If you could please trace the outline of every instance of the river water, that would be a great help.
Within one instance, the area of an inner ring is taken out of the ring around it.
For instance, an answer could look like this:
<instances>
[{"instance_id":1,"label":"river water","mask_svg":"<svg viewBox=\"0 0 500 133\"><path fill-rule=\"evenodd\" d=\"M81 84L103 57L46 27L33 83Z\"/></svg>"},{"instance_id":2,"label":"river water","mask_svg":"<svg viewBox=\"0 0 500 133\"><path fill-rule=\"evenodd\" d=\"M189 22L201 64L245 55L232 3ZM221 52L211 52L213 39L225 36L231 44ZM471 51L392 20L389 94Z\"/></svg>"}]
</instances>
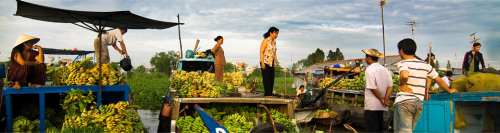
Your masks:
<instances>
[{"instance_id":1,"label":"river water","mask_svg":"<svg viewBox=\"0 0 500 133\"><path fill-rule=\"evenodd\" d=\"M150 128L149 131L153 133L157 132L157 130L159 122L158 118L159 116L160 110L137 110L137 112L145 126ZM307 124L302 124L298 126L302 132L306 131L307 132L312 132L313 130L318 131L323 131L324 133L328 133L330 129L330 126L324 125L317 125L309 123ZM350 132L354 132L347 129L342 125L331 126L331 132L345 132L349 133ZM365 129L354 127L358 132L363 132L364 130Z\"/></svg>"}]
</instances>

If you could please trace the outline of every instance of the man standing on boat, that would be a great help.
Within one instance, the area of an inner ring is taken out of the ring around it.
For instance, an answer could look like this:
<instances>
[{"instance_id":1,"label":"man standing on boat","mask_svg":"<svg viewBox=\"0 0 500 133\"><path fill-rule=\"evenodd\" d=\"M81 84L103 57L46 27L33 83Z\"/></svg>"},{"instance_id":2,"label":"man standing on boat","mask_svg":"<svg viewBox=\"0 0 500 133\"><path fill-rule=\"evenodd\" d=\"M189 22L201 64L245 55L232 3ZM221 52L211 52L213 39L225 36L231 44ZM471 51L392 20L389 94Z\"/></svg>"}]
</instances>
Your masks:
<instances>
[{"instance_id":1,"label":"man standing on boat","mask_svg":"<svg viewBox=\"0 0 500 133\"><path fill-rule=\"evenodd\" d=\"M454 93L458 91L454 89L450 89L446 83L441 79L435 69L429 64L421 60L416 59L414 56L417 48L416 43L411 39L407 38L400 41L397 46L399 51L400 56L403 60L398 65L400 76L400 86L396 98L394 105L395 108L394 113L394 132L413 132L417 122L420 117L423 107L423 103L425 92L426 78L434 79L438 85L449 93ZM385 102L388 103L388 100L386 96Z\"/></svg>"},{"instance_id":2,"label":"man standing on boat","mask_svg":"<svg viewBox=\"0 0 500 133\"><path fill-rule=\"evenodd\" d=\"M124 35L127 31L127 29L123 28L119 28L102 33L102 40L98 37L94 40L94 44L95 52L97 59L97 60L101 59L100 63L109 63L110 61L108 49L108 45L112 45L114 49L118 51L121 55L125 55L129 60L130 58L125 47L125 43L124 43L122 35ZM116 45L117 40L120 43L121 49ZM99 47L101 47L101 52L99 49ZM101 53L102 57L98 54ZM99 42L99 41L101 41L101 46ZM96 63L99 64L99 62Z\"/></svg>"},{"instance_id":3,"label":"man standing on boat","mask_svg":"<svg viewBox=\"0 0 500 133\"><path fill-rule=\"evenodd\" d=\"M393 83L391 73L387 68L378 63L378 58L384 58L384 55L375 49L370 49L368 50L362 50L366 55L365 61L370 65L366 68L365 75L366 80L365 95L364 114L365 126L366 132L383 132L383 113L388 110L388 103L385 103L384 99L389 97L391 90L392 92Z\"/></svg>"}]
</instances>

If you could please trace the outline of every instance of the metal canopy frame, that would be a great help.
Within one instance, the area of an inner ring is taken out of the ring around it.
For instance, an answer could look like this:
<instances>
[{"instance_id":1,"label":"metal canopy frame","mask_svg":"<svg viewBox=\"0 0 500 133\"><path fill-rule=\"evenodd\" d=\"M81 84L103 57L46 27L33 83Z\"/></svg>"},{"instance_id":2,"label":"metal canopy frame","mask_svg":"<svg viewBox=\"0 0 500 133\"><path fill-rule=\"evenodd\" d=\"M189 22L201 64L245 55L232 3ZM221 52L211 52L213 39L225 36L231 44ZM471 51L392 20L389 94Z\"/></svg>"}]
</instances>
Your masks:
<instances>
[{"instance_id":1,"label":"metal canopy frame","mask_svg":"<svg viewBox=\"0 0 500 133\"><path fill-rule=\"evenodd\" d=\"M183 25L183 23L177 22L178 23L158 21L150 19L134 14L129 11L103 12L98 12L80 11L61 9L39 5L26 2L20 0L16 0L18 8L14 16L20 16L37 20L44 21L60 23L70 23L75 25L98 33L98 38L101 39L100 43L99 52L102 51L101 46L102 40L102 34L106 26L107 27L119 28L136 29L164 29L172 27L178 25ZM102 86L102 78L101 59L97 59L99 66L99 94L102 94L101 90ZM98 57L102 56L100 52Z\"/></svg>"}]
</instances>

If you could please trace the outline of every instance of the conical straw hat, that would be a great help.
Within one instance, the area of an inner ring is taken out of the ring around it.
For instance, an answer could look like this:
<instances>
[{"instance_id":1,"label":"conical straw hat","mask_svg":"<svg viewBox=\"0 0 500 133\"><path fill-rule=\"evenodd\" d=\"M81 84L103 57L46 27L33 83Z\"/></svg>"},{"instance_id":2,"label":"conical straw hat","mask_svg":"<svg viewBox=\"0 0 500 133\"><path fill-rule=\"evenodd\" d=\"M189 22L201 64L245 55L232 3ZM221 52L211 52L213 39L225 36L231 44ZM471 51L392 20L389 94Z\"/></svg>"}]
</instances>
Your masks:
<instances>
[{"instance_id":1,"label":"conical straw hat","mask_svg":"<svg viewBox=\"0 0 500 133\"><path fill-rule=\"evenodd\" d=\"M380 58L384 58L384 54L380 53L378 50L374 49L370 49L368 50L362 50L364 53L370 56L379 57Z\"/></svg>"},{"instance_id":2,"label":"conical straw hat","mask_svg":"<svg viewBox=\"0 0 500 133\"><path fill-rule=\"evenodd\" d=\"M31 40L35 40L35 44L41 39L27 35L23 34L20 34L13 48L14 48L26 42Z\"/></svg>"}]
</instances>

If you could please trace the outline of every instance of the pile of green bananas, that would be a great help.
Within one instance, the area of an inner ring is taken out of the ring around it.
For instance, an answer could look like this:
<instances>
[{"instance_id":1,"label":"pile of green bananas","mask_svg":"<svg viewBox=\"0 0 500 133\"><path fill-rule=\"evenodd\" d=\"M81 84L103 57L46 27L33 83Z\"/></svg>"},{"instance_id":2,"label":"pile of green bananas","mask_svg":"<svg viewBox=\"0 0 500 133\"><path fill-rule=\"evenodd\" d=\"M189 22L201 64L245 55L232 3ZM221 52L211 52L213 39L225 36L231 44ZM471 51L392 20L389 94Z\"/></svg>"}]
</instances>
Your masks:
<instances>
[{"instance_id":1,"label":"pile of green bananas","mask_svg":"<svg viewBox=\"0 0 500 133\"><path fill-rule=\"evenodd\" d=\"M246 117L243 116L238 113L234 113L234 114L229 115L225 117L224 118L224 125L228 131L233 132L243 132L250 131L252 128L253 130L253 122L249 121L247 121Z\"/></svg>"},{"instance_id":2,"label":"pile of green bananas","mask_svg":"<svg viewBox=\"0 0 500 133\"><path fill-rule=\"evenodd\" d=\"M182 116L184 117L179 117L176 121L177 124L176 125L177 128L182 130L182 132L189 132L206 133L210 133L202 120L200 116L194 118L190 116Z\"/></svg>"},{"instance_id":3,"label":"pile of green bananas","mask_svg":"<svg viewBox=\"0 0 500 133\"><path fill-rule=\"evenodd\" d=\"M21 116L14 118L13 128L13 132L37 132L39 131L35 130L35 123L30 121L30 120L25 117ZM36 126L38 126L37 124Z\"/></svg>"},{"instance_id":4,"label":"pile of green bananas","mask_svg":"<svg viewBox=\"0 0 500 133\"><path fill-rule=\"evenodd\" d=\"M263 108L250 107L250 106L243 104L233 104L215 103L210 104L205 104L205 112L211 116L216 120L224 123L224 127L231 132L247 132L253 129L253 118L259 118L259 120L265 123L266 118L266 114ZM197 126L196 121L199 117L197 113L193 114L195 115L183 117L179 117L176 122L177 129L183 130L181 132L199 132L200 128L192 128ZM280 112L274 109L271 109L273 120L284 124L290 129L295 129L295 124L289 119L287 115ZM260 118L256 116L260 112ZM204 125L202 123L198 125ZM201 119L200 117L200 122L202 122ZM204 132L203 129L201 132Z\"/></svg>"}]
</instances>

